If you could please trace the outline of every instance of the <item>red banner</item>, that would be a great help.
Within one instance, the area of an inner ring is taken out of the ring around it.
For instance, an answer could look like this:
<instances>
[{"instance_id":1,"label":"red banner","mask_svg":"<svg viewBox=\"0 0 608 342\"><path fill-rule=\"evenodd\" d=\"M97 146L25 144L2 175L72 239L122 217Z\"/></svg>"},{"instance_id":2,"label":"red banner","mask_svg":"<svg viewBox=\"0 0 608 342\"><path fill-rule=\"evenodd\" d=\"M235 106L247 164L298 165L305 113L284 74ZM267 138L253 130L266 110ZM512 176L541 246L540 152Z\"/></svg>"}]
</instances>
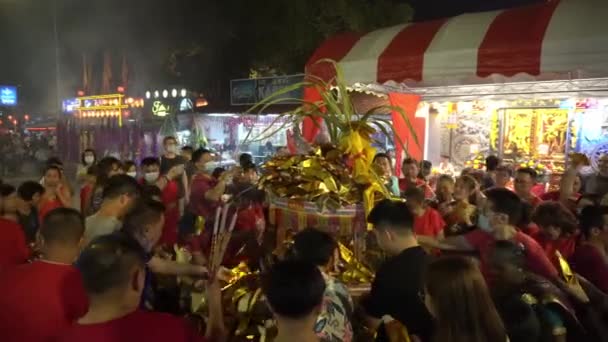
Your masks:
<instances>
[{"instance_id":1,"label":"red banner","mask_svg":"<svg viewBox=\"0 0 608 342\"><path fill-rule=\"evenodd\" d=\"M401 174L402 154L402 147L399 143L399 137L403 144L409 157L414 158L419 161L423 158L426 128L426 119L416 117L416 112L420 100L420 96L412 94L394 93L389 93L390 106L401 108L406 119L408 119L415 132L414 137L407 123L398 111L392 111L393 126L395 131L395 149L396 159L395 174L398 178ZM415 137L419 143L417 145Z\"/></svg>"}]
</instances>

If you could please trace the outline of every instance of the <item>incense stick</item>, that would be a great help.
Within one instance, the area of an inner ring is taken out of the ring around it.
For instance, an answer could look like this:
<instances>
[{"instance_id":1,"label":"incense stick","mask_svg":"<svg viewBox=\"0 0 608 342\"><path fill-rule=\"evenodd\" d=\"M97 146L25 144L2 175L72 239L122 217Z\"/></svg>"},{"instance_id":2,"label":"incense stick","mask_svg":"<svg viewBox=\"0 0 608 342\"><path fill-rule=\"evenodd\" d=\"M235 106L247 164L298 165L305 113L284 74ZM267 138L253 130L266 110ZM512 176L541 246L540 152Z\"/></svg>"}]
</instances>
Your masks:
<instances>
[{"instance_id":1,"label":"incense stick","mask_svg":"<svg viewBox=\"0 0 608 342\"><path fill-rule=\"evenodd\" d=\"M235 208L235 212L232 216L229 227L226 227L226 223L230 206L228 203L222 207L218 207L216 211L216 220L214 224L209 260L209 272L213 275L218 271L223 261L225 253L231 238L236 222L239 209Z\"/></svg>"}]
</instances>

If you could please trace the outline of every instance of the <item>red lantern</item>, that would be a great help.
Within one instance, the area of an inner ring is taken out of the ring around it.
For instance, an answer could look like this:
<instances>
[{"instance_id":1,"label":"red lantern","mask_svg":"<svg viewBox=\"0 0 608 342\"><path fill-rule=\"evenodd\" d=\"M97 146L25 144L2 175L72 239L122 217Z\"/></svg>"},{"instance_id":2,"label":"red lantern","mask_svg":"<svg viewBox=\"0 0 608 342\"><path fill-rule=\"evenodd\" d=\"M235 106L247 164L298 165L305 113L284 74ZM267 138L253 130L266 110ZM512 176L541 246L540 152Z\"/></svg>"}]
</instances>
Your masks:
<instances>
[{"instance_id":1,"label":"red lantern","mask_svg":"<svg viewBox=\"0 0 608 342\"><path fill-rule=\"evenodd\" d=\"M125 88L123 86L119 86L118 85L117 90L119 93L123 93L125 92Z\"/></svg>"},{"instance_id":2,"label":"red lantern","mask_svg":"<svg viewBox=\"0 0 608 342\"><path fill-rule=\"evenodd\" d=\"M24 117L25 121L29 121L30 118L28 114L25 114Z\"/></svg>"},{"instance_id":3,"label":"red lantern","mask_svg":"<svg viewBox=\"0 0 608 342\"><path fill-rule=\"evenodd\" d=\"M77 96L84 96L85 94L86 93L82 90L78 90L77 92Z\"/></svg>"}]
</instances>

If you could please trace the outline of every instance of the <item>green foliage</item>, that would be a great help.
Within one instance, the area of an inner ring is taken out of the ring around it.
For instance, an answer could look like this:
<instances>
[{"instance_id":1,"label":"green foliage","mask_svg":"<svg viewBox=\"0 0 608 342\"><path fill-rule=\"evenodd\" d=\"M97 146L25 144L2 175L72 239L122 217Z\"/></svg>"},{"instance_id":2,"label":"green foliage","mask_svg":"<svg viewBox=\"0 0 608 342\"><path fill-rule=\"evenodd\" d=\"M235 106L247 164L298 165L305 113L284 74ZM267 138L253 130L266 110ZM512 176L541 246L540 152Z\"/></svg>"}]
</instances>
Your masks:
<instances>
[{"instance_id":1,"label":"green foliage","mask_svg":"<svg viewBox=\"0 0 608 342\"><path fill-rule=\"evenodd\" d=\"M313 76L302 82L288 86L276 92L252 107L248 112L253 113L264 113L268 107L287 101L298 102L301 106L293 110L280 115L263 131L256 137L251 136L251 129L244 140L250 142L261 141L266 137L277 133L287 126L297 126L307 117L313 118L322 117L328 129L330 141L337 143L346 135L355 131L369 138L376 131L380 131L387 136L396 136L392 123L388 120L374 115L382 113L397 111L406 124L417 146L419 146L417 135L408 118L402 108L387 105L374 108L365 113L357 113L354 106L340 67L334 60L323 60L316 63L330 63L336 72L335 78L326 82ZM321 96L321 101L312 103L302 99L286 99L282 97L298 88L315 87ZM406 150L403 142L399 139L394 142ZM277 128L275 124L282 121L284 123Z\"/></svg>"}]
</instances>

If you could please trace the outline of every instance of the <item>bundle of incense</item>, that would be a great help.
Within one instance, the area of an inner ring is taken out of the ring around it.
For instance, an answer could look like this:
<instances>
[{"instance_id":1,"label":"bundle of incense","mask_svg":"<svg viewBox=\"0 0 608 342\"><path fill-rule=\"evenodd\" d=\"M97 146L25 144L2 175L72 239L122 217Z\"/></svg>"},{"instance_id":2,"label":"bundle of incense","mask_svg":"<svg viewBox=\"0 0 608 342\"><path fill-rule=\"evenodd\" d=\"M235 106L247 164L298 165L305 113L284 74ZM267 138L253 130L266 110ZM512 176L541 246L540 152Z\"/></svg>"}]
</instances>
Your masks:
<instances>
[{"instance_id":1,"label":"bundle of incense","mask_svg":"<svg viewBox=\"0 0 608 342\"><path fill-rule=\"evenodd\" d=\"M226 221L228 214L229 204L217 208L212 239L209 261L209 271L213 276L219 269L223 260L227 247L236 223L237 213L235 212L232 217L229 227L226 227Z\"/></svg>"}]
</instances>

